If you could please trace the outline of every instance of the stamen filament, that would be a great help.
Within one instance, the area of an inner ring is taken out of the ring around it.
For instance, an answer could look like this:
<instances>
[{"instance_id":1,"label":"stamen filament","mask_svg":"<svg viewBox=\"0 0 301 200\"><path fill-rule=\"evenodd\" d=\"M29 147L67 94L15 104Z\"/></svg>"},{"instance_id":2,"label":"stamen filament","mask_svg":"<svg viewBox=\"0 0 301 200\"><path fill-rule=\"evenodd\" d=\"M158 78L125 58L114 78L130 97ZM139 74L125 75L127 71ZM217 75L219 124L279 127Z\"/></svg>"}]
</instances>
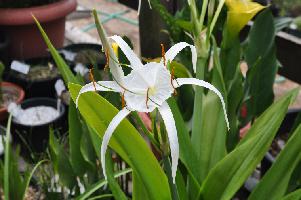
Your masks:
<instances>
[{"instance_id":1,"label":"stamen filament","mask_svg":"<svg viewBox=\"0 0 301 200\"><path fill-rule=\"evenodd\" d=\"M146 104L147 109L149 109L148 103L149 97L149 87L147 90Z\"/></svg>"},{"instance_id":2,"label":"stamen filament","mask_svg":"<svg viewBox=\"0 0 301 200\"><path fill-rule=\"evenodd\" d=\"M94 78L93 71L93 66L90 70L89 68L89 77L90 81L92 81L95 91L96 92L97 91L96 88L96 82Z\"/></svg>"}]
</instances>

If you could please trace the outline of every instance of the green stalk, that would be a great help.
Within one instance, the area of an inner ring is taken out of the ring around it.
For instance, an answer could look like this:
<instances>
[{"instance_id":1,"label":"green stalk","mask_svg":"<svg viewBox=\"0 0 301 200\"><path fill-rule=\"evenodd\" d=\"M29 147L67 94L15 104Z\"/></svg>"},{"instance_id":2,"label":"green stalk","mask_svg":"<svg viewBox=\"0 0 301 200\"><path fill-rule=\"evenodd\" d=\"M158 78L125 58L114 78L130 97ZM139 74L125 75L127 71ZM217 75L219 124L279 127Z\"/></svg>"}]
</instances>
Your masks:
<instances>
[{"instance_id":1,"label":"green stalk","mask_svg":"<svg viewBox=\"0 0 301 200\"><path fill-rule=\"evenodd\" d=\"M5 200L9 200L9 176L10 158L10 131L12 116L10 113L8 120L6 132L5 145L5 154L4 171L4 198Z\"/></svg>"},{"instance_id":2,"label":"green stalk","mask_svg":"<svg viewBox=\"0 0 301 200\"><path fill-rule=\"evenodd\" d=\"M195 92L194 109L193 113L192 134L191 139L192 137L192 144L197 154L198 156L199 154L199 149L198 151L199 145L199 138L201 129L202 109L203 99L203 95L204 89L201 87L196 87ZM205 72L205 67L207 62L207 58L198 57L197 64L196 77L197 79L204 80Z\"/></svg>"},{"instance_id":3,"label":"green stalk","mask_svg":"<svg viewBox=\"0 0 301 200\"><path fill-rule=\"evenodd\" d=\"M200 17L200 26L201 24L200 30L202 30L204 23L204 21L207 9L208 4L208 0L203 0L202 9Z\"/></svg>"},{"instance_id":4,"label":"green stalk","mask_svg":"<svg viewBox=\"0 0 301 200\"><path fill-rule=\"evenodd\" d=\"M132 114L135 119L140 127L147 137L151 142L159 153L161 151L160 149L160 145L156 140L153 135L147 128L140 117L136 111L134 112L132 112Z\"/></svg>"}]
</instances>

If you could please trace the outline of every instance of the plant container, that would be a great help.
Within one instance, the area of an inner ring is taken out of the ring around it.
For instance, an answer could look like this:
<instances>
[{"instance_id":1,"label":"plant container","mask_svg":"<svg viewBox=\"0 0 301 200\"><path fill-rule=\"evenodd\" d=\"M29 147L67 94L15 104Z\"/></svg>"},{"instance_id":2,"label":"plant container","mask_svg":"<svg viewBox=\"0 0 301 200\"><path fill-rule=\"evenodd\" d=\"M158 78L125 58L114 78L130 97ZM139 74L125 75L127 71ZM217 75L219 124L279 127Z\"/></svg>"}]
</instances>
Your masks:
<instances>
[{"instance_id":1,"label":"plant container","mask_svg":"<svg viewBox=\"0 0 301 200\"><path fill-rule=\"evenodd\" d=\"M25 93L23 89L17 85L13 83L7 82L1 82L0 85L2 92L3 98L3 102L1 106L0 107L0 121L2 121L2 122L6 120L8 116L7 109L7 105L8 107L9 103L14 102L17 104L20 104L23 100L25 96Z\"/></svg>"},{"instance_id":2,"label":"plant container","mask_svg":"<svg viewBox=\"0 0 301 200\"><path fill-rule=\"evenodd\" d=\"M21 86L25 90L26 98L39 97L45 97L56 98L56 92L54 86L56 82L60 77L59 72L54 63L52 59L47 57L36 58L25 61L26 64L30 65L29 73L27 75L11 70L6 74L6 79Z\"/></svg>"},{"instance_id":3,"label":"plant container","mask_svg":"<svg viewBox=\"0 0 301 200\"><path fill-rule=\"evenodd\" d=\"M28 122L24 123L24 119L21 123L20 119L16 119L19 117L14 116L12 120L12 133L14 141L21 145L22 152L34 152L39 153L44 151L48 145L50 126L55 131L59 131L60 133L64 133L66 127L64 118L65 112L65 106L62 104L59 105L59 107L56 99L48 98L31 98L23 101L20 105L23 110L31 109L43 106L49 107L54 109L58 111L57 116L48 121L44 123L39 123L31 124Z\"/></svg>"},{"instance_id":4,"label":"plant container","mask_svg":"<svg viewBox=\"0 0 301 200\"><path fill-rule=\"evenodd\" d=\"M45 5L26 8L0 8L1 17L0 18L0 28L9 39L8 49L8 54L10 59L26 59L35 57L39 57L47 54L47 48L37 27L33 19L32 15L34 15L39 21L45 30L53 44L57 48L62 47L64 42L65 24L66 16L70 13L75 10L77 5L76 0L59 0L57 2Z\"/></svg>"}]
</instances>

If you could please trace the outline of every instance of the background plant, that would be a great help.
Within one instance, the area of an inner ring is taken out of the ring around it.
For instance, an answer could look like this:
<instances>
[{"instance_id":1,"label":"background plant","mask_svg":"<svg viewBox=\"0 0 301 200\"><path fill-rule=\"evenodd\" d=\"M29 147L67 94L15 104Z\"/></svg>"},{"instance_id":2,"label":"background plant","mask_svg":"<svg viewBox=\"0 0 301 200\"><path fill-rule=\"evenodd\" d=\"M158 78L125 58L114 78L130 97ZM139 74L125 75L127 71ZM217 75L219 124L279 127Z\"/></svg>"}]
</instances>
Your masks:
<instances>
[{"instance_id":1,"label":"background plant","mask_svg":"<svg viewBox=\"0 0 301 200\"><path fill-rule=\"evenodd\" d=\"M214 95L205 90L195 91L194 120L194 125L189 125L185 122L174 97L170 98L168 102L175 117L180 146L180 157L181 163L176 178L176 184L171 183L170 166L165 130L162 121L156 112L151 113L153 125L151 131L147 130L142 123L139 124L145 132L151 135L160 144L158 153L163 159L156 159L136 129L128 120L124 120L117 129L110 143L110 147L132 168L133 188L132 199L231 199L251 174L268 150L287 111L288 107L294 100L299 90L293 90L273 104L272 85L277 69L274 44L275 27L272 15L267 9L257 16L246 40L241 44L238 35L231 39L234 43L226 44L222 40L220 49L213 37L224 25L226 18L222 17L217 20L223 4L222 0L219 4L214 4L215 1L203 1L200 13L194 1L190 1L191 18L185 31L190 31L195 44L199 49L199 70L196 74L197 78L203 78L219 88L227 99L228 109L231 121L231 133L227 134L220 105ZM294 176L294 171L300 162L301 157L300 152L300 130L300 125L292 134L291 138L273 166L263 178L256 188L251 194L250 198L263 199L271 195L276 199L300 198L300 190L288 190L291 180ZM117 109L101 96L95 93L85 93L82 98L79 108L82 118L92 130L95 138L101 139L108 124L117 113ZM64 61L51 44L45 33L38 23L41 32L53 56L66 83L69 83L69 90L74 101L81 87ZM113 194L116 199L124 199L126 195L120 189L119 185L110 182L113 178L108 179ZM238 133L240 127L247 122L252 122L251 128L243 139L239 140ZM103 184L102 180L87 190L79 197L83 199L87 198ZM249 69L245 78L241 73L240 68L242 59L248 64ZM246 116L241 116L240 112L242 105L246 105L249 111ZM206 11L210 5L217 9L217 15ZM112 170L108 175L113 177ZM207 12L209 18L204 18ZM239 118L245 117L245 122ZM273 190L276 186L279 190ZM201 21L203 26L199 27ZM68 181L73 179L67 177ZM211 67L208 63L213 63ZM111 160L111 156L106 159Z\"/></svg>"}]
</instances>

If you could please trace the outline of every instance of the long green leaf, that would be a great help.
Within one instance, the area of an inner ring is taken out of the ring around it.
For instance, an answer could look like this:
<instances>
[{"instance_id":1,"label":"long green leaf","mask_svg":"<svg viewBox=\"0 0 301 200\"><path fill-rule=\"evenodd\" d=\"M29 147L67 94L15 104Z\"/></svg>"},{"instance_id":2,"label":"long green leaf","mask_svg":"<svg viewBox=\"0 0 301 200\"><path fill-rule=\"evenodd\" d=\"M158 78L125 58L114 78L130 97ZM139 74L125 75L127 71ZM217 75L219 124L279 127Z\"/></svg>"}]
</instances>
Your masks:
<instances>
[{"instance_id":1,"label":"long green leaf","mask_svg":"<svg viewBox=\"0 0 301 200\"><path fill-rule=\"evenodd\" d=\"M28 189L30 182L30 181L33 176L33 175L39 166L43 164L45 162L47 162L47 160L42 160L38 162L31 171L29 175L27 176L25 180L24 191L22 198L23 199L24 199L26 192L27 188Z\"/></svg>"},{"instance_id":2,"label":"long green leaf","mask_svg":"<svg viewBox=\"0 0 301 200\"><path fill-rule=\"evenodd\" d=\"M216 165L210 172L202 186L201 193L202 199L206 200L217 199L224 200L231 199L237 190L241 187L244 182L253 171L261 160L270 146L271 143L287 111L289 105L295 98L298 93L298 90L294 90L283 97L267 109L255 122L245 138L236 148Z\"/></svg>"},{"instance_id":3,"label":"long green leaf","mask_svg":"<svg viewBox=\"0 0 301 200\"><path fill-rule=\"evenodd\" d=\"M50 130L49 143L50 148L51 158L53 162L53 166L55 171L59 176L59 181L65 186L70 189L70 190L74 188L77 183L76 176L74 172L66 152L62 146L57 140L54 135L53 130Z\"/></svg>"},{"instance_id":4,"label":"long green leaf","mask_svg":"<svg viewBox=\"0 0 301 200\"><path fill-rule=\"evenodd\" d=\"M133 195L132 193L133 198L131 199L136 200L144 199L142 200L148 200L150 199L147 194L147 192L144 185L143 184L143 183L137 174L138 173L133 172L132 180L133 182Z\"/></svg>"},{"instance_id":5,"label":"long green leaf","mask_svg":"<svg viewBox=\"0 0 301 200\"><path fill-rule=\"evenodd\" d=\"M200 171L198 159L196 154L192 146L191 140L190 137L189 132L183 119L176 102L174 98L169 98L168 103L171 108L175 122L177 130L179 144L180 150L180 160L182 161L189 173L189 174L193 179L194 184L199 188L200 188L200 181L199 183L197 177L199 177Z\"/></svg>"},{"instance_id":6,"label":"long green leaf","mask_svg":"<svg viewBox=\"0 0 301 200\"><path fill-rule=\"evenodd\" d=\"M94 184L89 188L82 194L75 199L77 200L84 200L88 198L96 191L108 183L107 182L105 179L101 179L103 180L100 180L96 183ZM132 169L125 169L121 171L114 174L114 177L117 178L130 172L132 172Z\"/></svg>"},{"instance_id":7,"label":"long green leaf","mask_svg":"<svg viewBox=\"0 0 301 200\"><path fill-rule=\"evenodd\" d=\"M47 35L38 21L38 19L37 19L33 16L34 19L40 31L45 42L48 47L53 58L64 80L65 84L67 84L70 82L75 83L79 83L68 66L64 60L60 55L52 44Z\"/></svg>"},{"instance_id":8,"label":"long green leaf","mask_svg":"<svg viewBox=\"0 0 301 200\"><path fill-rule=\"evenodd\" d=\"M107 179L109 186L115 199L122 200L127 200L127 198L125 194L123 192L118 183L114 177L113 171L114 171L113 161L112 160L112 156L110 152L107 152L106 155L106 163Z\"/></svg>"},{"instance_id":9,"label":"long green leaf","mask_svg":"<svg viewBox=\"0 0 301 200\"><path fill-rule=\"evenodd\" d=\"M257 116L262 113L265 109L273 103L274 96L273 91L273 86L278 67L277 63L276 54L276 50L274 42L275 36L275 29L273 17L269 9L267 9L258 15L255 21L253 26L252 26L248 40L248 46L245 53L246 60L249 68L247 75L247 82L250 88L250 106L249 110L253 115Z\"/></svg>"},{"instance_id":10,"label":"long green leaf","mask_svg":"<svg viewBox=\"0 0 301 200\"><path fill-rule=\"evenodd\" d=\"M170 192L166 176L160 166L158 162L137 130L130 124L128 120L123 120L116 129L109 143L110 147L120 155L132 168L134 172L136 172L146 188L150 199L170 199ZM93 92L89 92L82 95L79 100L79 109L89 126L96 130L99 136L102 137L108 125L116 114L118 113L118 110L103 98L99 95ZM69 84L69 90L74 101L79 93L81 86L74 84Z\"/></svg>"},{"instance_id":11,"label":"long green leaf","mask_svg":"<svg viewBox=\"0 0 301 200\"><path fill-rule=\"evenodd\" d=\"M299 189L295 191L291 193L290 193L284 197L280 199L283 200L300 200L301 198L301 189Z\"/></svg>"},{"instance_id":12,"label":"long green leaf","mask_svg":"<svg viewBox=\"0 0 301 200\"><path fill-rule=\"evenodd\" d=\"M82 136L82 129L80 119L74 104L73 101L70 101L68 117L69 131L69 141L70 157L70 161L75 173L79 176L83 175L86 172L87 164L83 157L79 147L80 147L80 143Z\"/></svg>"},{"instance_id":13,"label":"long green leaf","mask_svg":"<svg viewBox=\"0 0 301 200\"><path fill-rule=\"evenodd\" d=\"M268 196L271 199L280 199L285 193L287 189L291 175L292 175L293 171L297 165L301 160L301 125L300 125L293 134L286 145L277 158L275 162L252 192L249 198L250 200L263 199Z\"/></svg>"},{"instance_id":14,"label":"long green leaf","mask_svg":"<svg viewBox=\"0 0 301 200\"><path fill-rule=\"evenodd\" d=\"M11 152L10 145L10 131L11 125L12 115L9 115L6 132L5 149L5 153L4 170L4 196L5 200L9 200L9 180L10 176L9 172L10 164L10 150ZM1 142L3 142L2 140Z\"/></svg>"}]
</instances>

